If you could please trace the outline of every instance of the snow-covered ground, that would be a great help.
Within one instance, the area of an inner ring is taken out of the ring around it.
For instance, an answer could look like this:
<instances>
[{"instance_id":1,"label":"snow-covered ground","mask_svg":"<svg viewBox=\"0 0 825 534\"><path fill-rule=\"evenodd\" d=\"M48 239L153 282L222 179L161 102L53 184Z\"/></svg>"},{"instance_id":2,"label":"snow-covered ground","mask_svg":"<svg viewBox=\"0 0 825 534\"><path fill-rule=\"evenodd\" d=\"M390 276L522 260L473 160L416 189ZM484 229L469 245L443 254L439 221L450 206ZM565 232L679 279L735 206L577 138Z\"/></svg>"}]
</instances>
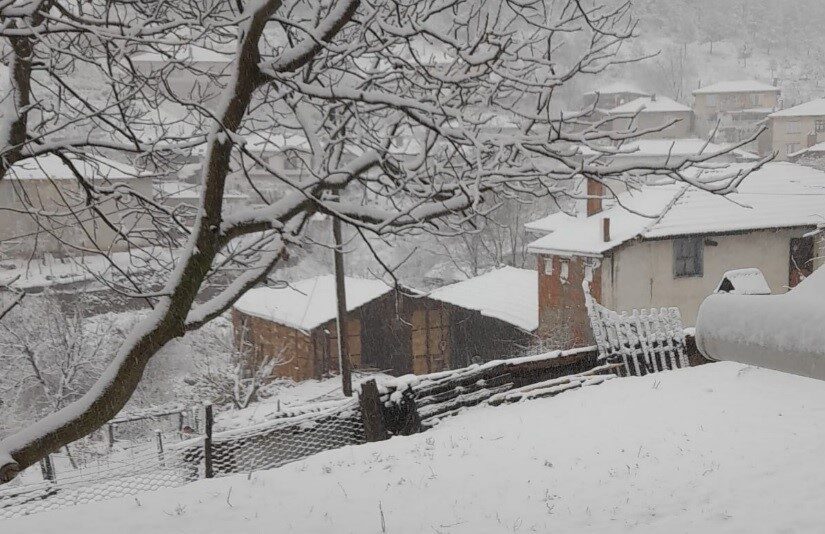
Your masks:
<instances>
[{"instance_id":1,"label":"snow-covered ground","mask_svg":"<svg viewBox=\"0 0 825 534\"><path fill-rule=\"evenodd\" d=\"M273 532L325 533L375 533L616 532L818 532L825 519L825 462L821 461L825 432L825 383L729 362L638 378L627 378L549 398L500 407L476 407L424 434L331 451L271 471L198 482L188 486L10 520L2 523L2 532L110 534L114 529L125 534L149 532L210 534Z\"/></svg>"}]
</instances>

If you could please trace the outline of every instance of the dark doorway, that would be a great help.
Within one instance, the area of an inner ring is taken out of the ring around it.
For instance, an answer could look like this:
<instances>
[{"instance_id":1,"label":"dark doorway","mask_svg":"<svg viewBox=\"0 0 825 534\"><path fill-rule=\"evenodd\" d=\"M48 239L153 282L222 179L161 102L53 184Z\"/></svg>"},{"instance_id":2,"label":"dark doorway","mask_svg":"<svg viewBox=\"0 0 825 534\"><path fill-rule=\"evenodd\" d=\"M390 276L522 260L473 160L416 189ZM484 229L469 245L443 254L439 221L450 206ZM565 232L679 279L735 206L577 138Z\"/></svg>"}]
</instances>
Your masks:
<instances>
[{"instance_id":1,"label":"dark doorway","mask_svg":"<svg viewBox=\"0 0 825 534\"><path fill-rule=\"evenodd\" d=\"M814 248L814 237L803 237L801 238L792 238L790 245L790 259L789 282L789 287L793 288L813 272Z\"/></svg>"}]
</instances>

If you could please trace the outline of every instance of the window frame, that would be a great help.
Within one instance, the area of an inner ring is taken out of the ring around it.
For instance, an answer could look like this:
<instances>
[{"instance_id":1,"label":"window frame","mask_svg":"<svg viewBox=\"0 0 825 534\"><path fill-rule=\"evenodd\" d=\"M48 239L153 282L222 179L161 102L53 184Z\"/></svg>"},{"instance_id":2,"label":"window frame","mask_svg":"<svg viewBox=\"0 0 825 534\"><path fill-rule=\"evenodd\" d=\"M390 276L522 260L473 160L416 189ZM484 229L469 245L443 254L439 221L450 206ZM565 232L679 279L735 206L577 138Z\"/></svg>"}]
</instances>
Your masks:
<instances>
[{"instance_id":1,"label":"window frame","mask_svg":"<svg viewBox=\"0 0 825 534\"><path fill-rule=\"evenodd\" d=\"M825 117L821 118L819 118L815 119L815 128L814 128L816 133L820 133L825 132Z\"/></svg>"},{"instance_id":2,"label":"window frame","mask_svg":"<svg viewBox=\"0 0 825 534\"><path fill-rule=\"evenodd\" d=\"M790 120L786 122L785 134L800 134L802 131L801 120ZM793 129L792 127L793 124Z\"/></svg>"},{"instance_id":3,"label":"window frame","mask_svg":"<svg viewBox=\"0 0 825 534\"><path fill-rule=\"evenodd\" d=\"M700 278L704 276L704 237L689 236L676 238L672 240L672 270L674 279L687 278ZM689 269L685 263L685 269L680 269L680 262L685 262L688 258L679 252L685 251L681 247L689 243L693 268Z\"/></svg>"}]
</instances>

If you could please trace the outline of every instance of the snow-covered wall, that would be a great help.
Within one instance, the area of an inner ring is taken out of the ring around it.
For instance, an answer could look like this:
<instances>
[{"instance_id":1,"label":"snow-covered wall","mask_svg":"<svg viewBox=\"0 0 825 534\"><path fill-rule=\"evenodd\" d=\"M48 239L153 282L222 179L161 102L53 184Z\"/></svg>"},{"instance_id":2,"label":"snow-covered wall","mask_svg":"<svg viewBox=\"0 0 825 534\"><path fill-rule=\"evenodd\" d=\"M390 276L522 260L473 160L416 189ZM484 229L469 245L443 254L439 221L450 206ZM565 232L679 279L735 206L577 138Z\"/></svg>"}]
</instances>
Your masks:
<instances>
[{"instance_id":1,"label":"snow-covered wall","mask_svg":"<svg viewBox=\"0 0 825 534\"><path fill-rule=\"evenodd\" d=\"M764 275L774 294L787 292L790 266L789 257L791 238L801 237L807 232L803 229L768 230L735 235L707 236L716 246L704 245L703 276L675 278L673 270L673 243L672 239L651 241L631 242L615 251L611 257L605 258L601 269L603 304L607 307L618 311L665 306L679 306L685 326L692 326L696 324L697 313L704 298L713 293L725 272L735 269L758 267Z\"/></svg>"}]
</instances>

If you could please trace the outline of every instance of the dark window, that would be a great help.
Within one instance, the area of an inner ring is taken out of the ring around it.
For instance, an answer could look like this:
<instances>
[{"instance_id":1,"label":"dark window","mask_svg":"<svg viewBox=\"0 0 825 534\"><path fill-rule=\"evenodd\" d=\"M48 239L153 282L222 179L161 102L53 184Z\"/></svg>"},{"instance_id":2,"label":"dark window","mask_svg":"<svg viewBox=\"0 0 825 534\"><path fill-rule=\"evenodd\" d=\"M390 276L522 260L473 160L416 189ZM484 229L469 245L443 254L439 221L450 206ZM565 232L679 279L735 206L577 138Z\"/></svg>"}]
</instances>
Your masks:
<instances>
[{"instance_id":1,"label":"dark window","mask_svg":"<svg viewBox=\"0 0 825 534\"><path fill-rule=\"evenodd\" d=\"M825 119L816 119L815 124L815 129L816 133L825 132Z\"/></svg>"},{"instance_id":2,"label":"dark window","mask_svg":"<svg viewBox=\"0 0 825 534\"><path fill-rule=\"evenodd\" d=\"M690 238L681 238L673 240L673 245L674 277L690 277L703 275L703 239L692 237Z\"/></svg>"}]
</instances>

